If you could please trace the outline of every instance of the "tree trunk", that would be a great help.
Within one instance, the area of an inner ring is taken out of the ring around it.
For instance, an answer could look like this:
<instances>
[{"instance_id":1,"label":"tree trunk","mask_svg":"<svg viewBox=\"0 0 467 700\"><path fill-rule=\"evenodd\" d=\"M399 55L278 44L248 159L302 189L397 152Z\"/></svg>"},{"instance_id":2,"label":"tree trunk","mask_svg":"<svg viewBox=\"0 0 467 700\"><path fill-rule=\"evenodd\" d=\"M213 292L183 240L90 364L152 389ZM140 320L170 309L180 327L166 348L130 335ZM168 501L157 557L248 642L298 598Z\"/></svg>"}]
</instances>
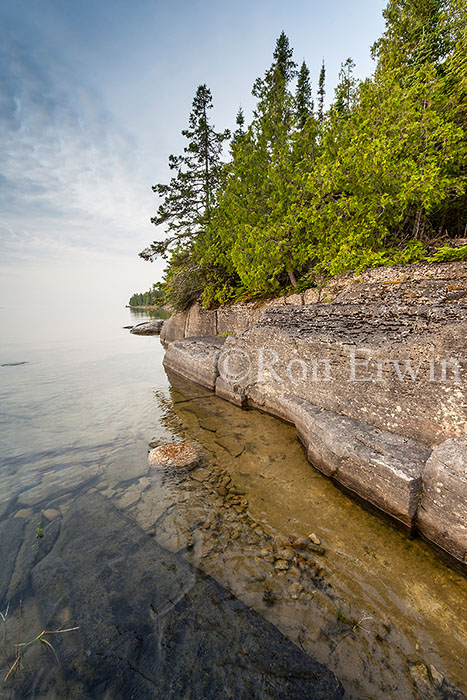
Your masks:
<instances>
[{"instance_id":1,"label":"tree trunk","mask_svg":"<svg viewBox=\"0 0 467 700\"><path fill-rule=\"evenodd\" d=\"M295 289L297 286L297 281L293 271L290 265L287 265L286 270L291 284Z\"/></svg>"}]
</instances>

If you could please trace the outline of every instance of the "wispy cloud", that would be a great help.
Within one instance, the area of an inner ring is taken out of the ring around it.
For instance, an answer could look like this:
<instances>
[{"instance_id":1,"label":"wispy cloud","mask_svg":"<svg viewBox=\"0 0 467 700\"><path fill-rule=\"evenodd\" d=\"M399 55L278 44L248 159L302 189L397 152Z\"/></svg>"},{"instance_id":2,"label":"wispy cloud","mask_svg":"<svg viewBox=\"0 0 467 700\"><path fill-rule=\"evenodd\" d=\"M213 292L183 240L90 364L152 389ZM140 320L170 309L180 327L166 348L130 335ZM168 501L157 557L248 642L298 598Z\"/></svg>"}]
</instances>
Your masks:
<instances>
[{"instance_id":1,"label":"wispy cloud","mask_svg":"<svg viewBox=\"0 0 467 700\"><path fill-rule=\"evenodd\" d=\"M16 256L42 250L75 245L114 251L121 249L136 252L132 241L141 229L149 229L148 219L154 203L148 188L143 187L136 144L116 124L100 102L98 96L82 83L68 66L66 72L44 53L37 55L14 37L3 36L0 45L0 125L3 135L0 146L0 244L3 255Z\"/></svg>"}]
</instances>

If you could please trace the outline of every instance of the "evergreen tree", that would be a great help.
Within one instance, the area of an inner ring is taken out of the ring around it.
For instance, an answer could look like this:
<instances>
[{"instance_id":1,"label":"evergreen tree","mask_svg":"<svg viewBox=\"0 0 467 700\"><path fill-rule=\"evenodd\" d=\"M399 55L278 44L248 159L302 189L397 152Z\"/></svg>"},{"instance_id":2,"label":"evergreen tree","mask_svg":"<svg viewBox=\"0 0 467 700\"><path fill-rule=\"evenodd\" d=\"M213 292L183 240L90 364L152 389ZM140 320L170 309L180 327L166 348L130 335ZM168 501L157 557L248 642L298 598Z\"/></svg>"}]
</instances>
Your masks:
<instances>
[{"instance_id":1,"label":"evergreen tree","mask_svg":"<svg viewBox=\"0 0 467 700\"><path fill-rule=\"evenodd\" d=\"M313 113L313 104L310 77L310 72L304 60L298 74L295 98L295 106L298 125L300 129L303 129L308 119Z\"/></svg>"},{"instance_id":2,"label":"evergreen tree","mask_svg":"<svg viewBox=\"0 0 467 700\"><path fill-rule=\"evenodd\" d=\"M325 87L325 82L326 72L324 60L321 67L319 78L318 89L318 118L321 123L324 115L324 109Z\"/></svg>"},{"instance_id":3,"label":"evergreen tree","mask_svg":"<svg viewBox=\"0 0 467 700\"><path fill-rule=\"evenodd\" d=\"M231 136L229 131L217 132L209 121L208 112L212 107L212 95L206 85L200 85L195 94L190 115L188 128L182 131L182 135L189 139L183 155L169 157L169 168L177 173L168 184L155 184L152 189L163 201L151 222L157 226L165 224L168 236L162 241L155 241L139 255L145 259L152 261L158 256L167 257L171 248L176 248L178 252L190 252L195 239L205 231L211 217L212 210L215 205L221 170L221 154L224 141Z\"/></svg>"},{"instance_id":4,"label":"evergreen tree","mask_svg":"<svg viewBox=\"0 0 467 700\"><path fill-rule=\"evenodd\" d=\"M282 31L277 41L273 56L274 61L272 67L273 72L278 71L285 85L286 85L295 77L297 65L293 60L293 49L290 49L289 40L284 31Z\"/></svg>"},{"instance_id":5,"label":"evergreen tree","mask_svg":"<svg viewBox=\"0 0 467 700\"><path fill-rule=\"evenodd\" d=\"M264 78L258 78L253 85L252 94L258 99L254 115L260 131L268 132L276 124L280 132L284 123L289 123L292 119L292 103L287 89L290 82L295 76L297 65L292 59L293 51L290 47L288 38L282 30L277 42L273 55L273 62L270 68L266 72ZM274 138L273 131L267 136Z\"/></svg>"},{"instance_id":6,"label":"evergreen tree","mask_svg":"<svg viewBox=\"0 0 467 700\"><path fill-rule=\"evenodd\" d=\"M230 260L244 287L257 293L280 289L288 280L291 285L296 286L296 261L290 230L284 220L293 196L292 157L292 141L295 125L294 99L289 89L289 83L296 73L296 66L288 39L283 31L276 43L271 66L262 78L257 79L253 87L253 95L258 98L252 123L236 149L224 190L219 203L219 224L222 228L221 247L230 250Z\"/></svg>"},{"instance_id":7,"label":"evergreen tree","mask_svg":"<svg viewBox=\"0 0 467 700\"><path fill-rule=\"evenodd\" d=\"M237 127L233 134L231 147L232 149L239 140L244 136L245 132L244 128L245 124L245 120L243 111L241 107L238 110L236 117L236 125Z\"/></svg>"},{"instance_id":8,"label":"evergreen tree","mask_svg":"<svg viewBox=\"0 0 467 700\"><path fill-rule=\"evenodd\" d=\"M350 57L345 62L341 64L341 68L339 74L339 81L335 91L335 98L334 105L335 109L340 116L343 116L349 114L354 100L356 85L356 81L353 75L353 70L356 66Z\"/></svg>"},{"instance_id":9,"label":"evergreen tree","mask_svg":"<svg viewBox=\"0 0 467 700\"><path fill-rule=\"evenodd\" d=\"M383 11L383 15L386 21L386 30L382 37L375 43L372 49L373 56L379 58L379 70L394 70L409 81L413 75L413 71L406 68L416 69L427 62L439 67L450 48L449 29L442 21L442 16L449 8L452 3L448 0L390 0L387 6Z\"/></svg>"}]
</instances>

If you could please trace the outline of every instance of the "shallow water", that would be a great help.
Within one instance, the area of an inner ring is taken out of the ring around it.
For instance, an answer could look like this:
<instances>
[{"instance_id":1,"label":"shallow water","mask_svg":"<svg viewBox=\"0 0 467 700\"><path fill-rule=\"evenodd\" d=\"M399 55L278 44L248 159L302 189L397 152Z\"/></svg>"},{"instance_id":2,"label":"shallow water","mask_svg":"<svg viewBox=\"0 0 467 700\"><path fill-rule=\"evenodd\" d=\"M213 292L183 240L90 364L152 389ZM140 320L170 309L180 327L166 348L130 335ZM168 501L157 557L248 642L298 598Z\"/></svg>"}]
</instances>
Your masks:
<instances>
[{"instance_id":1,"label":"shallow water","mask_svg":"<svg viewBox=\"0 0 467 700\"><path fill-rule=\"evenodd\" d=\"M51 619L63 629L73 628L81 612L75 610L58 562L66 559L65 531L70 541L96 531L92 513L82 509L72 522L66 519L83 493L98 511L100 502L110 503L156 542L208 574L267 619L300 648L330 668L344 685L347 698L456 698L467 692L467 583L461 575L445 566L422 541L412 540L380 518L363 509L310 466L291 426L254 411L243 411L214 397L210 392L171 375L171 385L161 366L163 351L158 338L134 337L121 327L146 319L148 312L121 309L102 314L41 318L0 311L4 336L0 360L1 410L0 526L4 528L0 574L0 631L6 636L0 654L0 669L7 672L14 660L19 620L21 640L31 641ZM80 629L57 635L53 651L36 642L26 649L21 667L0 688L0 697L64 697L102 697L106 695L77 652L91 633L100 613L90 601L88 615L80 620ZM202 453L201 466L191 472L174 474L148 471L147 445L176 440L190 442ZM103 575L89 541L89 556L80 554L78 582L74 580L74 599L79 600L89 582ZM304 547L296 537L314 535L315 546ZM265 697L283 697L273 683ZM114 615L127 619L121 601ZM138 588L144 591L145 584L138 572ZM54 589L53 605L44 593ZM118 533L111 541L118 552Z\"/></svg>"}]
</instances>

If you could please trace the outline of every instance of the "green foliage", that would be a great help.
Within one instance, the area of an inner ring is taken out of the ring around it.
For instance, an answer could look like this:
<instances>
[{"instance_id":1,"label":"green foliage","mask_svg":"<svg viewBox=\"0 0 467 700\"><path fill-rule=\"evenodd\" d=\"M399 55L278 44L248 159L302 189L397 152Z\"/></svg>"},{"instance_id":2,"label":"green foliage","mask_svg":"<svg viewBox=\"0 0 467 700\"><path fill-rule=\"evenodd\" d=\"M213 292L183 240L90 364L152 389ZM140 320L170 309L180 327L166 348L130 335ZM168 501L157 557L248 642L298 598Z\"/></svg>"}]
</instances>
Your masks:
<instances>
[{"instance_id":1,"label":"green foliage","mask_svg":"<svg viewBox=\"0 0 467 700\"><path fill-rule=\"evenodd\" d=\"M41 539L44 538L44 533L42 525L42 521L39 521L36 528L36 537L37 539Z\"/></svg>"},{"instance_id":2,"label":"green foliage","mask_svg":"<svg viewBox=\"0 0 467 700\"><path fill-rule=\"evenodd\" d=\"M188 157L195 157L192 171L187 162L174 159L178 172L175 184L155 190L165 199L154 224L169 223L167 240L154 244L146 251L148 260L171 249L164 288L171 305L181 309L199 297L206 307L239 300L270 296L318 285L328 277L350 269L359 272L374 266L457 259L465 260L465 249L446 246L427 258L435 240L463 238L467 231L467 23L466 0L390 0L384 12L387 28L372 49L377 62L375 76L360 83L354 78L352 59L343 62L333 104L324 112L325 66L321 66L317 94L317 114L314 110L309 69L304 61L298 72L289 42L283 31L278 38L269 69L252 86L256 105L248 127L241 109L230 147L230 161L220 164L220 145L226 135L213 132L197 106L190 118ZM200 179L190 190L190 178L202 162L196 160L202 132L211 135L215 148L208 197ZM179 192L183 191L183 207L178 208ZM191 218L185 212L199 212Z\"/></svg>"},{"instance_id":3,"label":"green foliage","mask_svg":"<svg viewBox=\"0 0 467 700\"><path fill-rule=\"evenodd\" d=\"M354 102L357 82L353 75L355 64L351 58L348 58L345 62L341 64L341 69L339 75L339 82L336 89L334 107L335 111L341 116L349 115L352 109Z\"/></svg>"},{"instance_id":4,"label":"green foliage","mask_svg":"<svg viewBox=\"0 0 467 700\"><path fill-rule=\"evenodd\" d=\"M142 293L136 293L131 296L129 300L129 306L146 306L157 305L163 303L164 299L164 292L160 284L154 284L151 289L146 292Z\"/></svg>"},{"instance_id":5,"label":"green foliage","mask_svg":"<svg viewBox=\"0 0 467 700\"><path fill-rule=\"evenodd\" d=\"M325 91L325 84L326 72L324 60L321 67L319 78L318 89L318 121L322 122L324 115L324 100L326 92Z\"/></svg>"},{"instance_id":6,"label":"green foliage","mask_svg":"<svg viewBox=\"0 0 467 700\"><path fill-rule=\"evenodd\" d=\"M310 78L310 72L304 60L298 74L295 99L296 117L299 128L304 129L308 120L313 115L313 107L312 92Z\"/></svg>"},{"instance_id":7,"label":"green foliage","mask_svg":"<svg viewBox=\"0 0 467 700\"><path fill-rule=\"evenodd\" d=\"M453 3L448 0L390 0L383 13L386 23L386 30L382 37L372 47L373 56L379 58L379 68L386 71L396 69L400 72L403 80L407 82L414 76L418 67L427 63L441 67L443 61L450 49L449 27L443 20L444 13L449 10ZM401 66L405 69L402 73Z\"/></svg>"},{"instance_id":8,"label":"green foliage","mask_svg":"<svg viewBox=\"0 0 467 700\"><path fill-rule=\"evenodd\" d=\"M467 261L467 245L459 247L452 247L445 245L440 248L432 255L425 258L430 262L442 262L463 261Z\"/></svg>"}]
</instances>

